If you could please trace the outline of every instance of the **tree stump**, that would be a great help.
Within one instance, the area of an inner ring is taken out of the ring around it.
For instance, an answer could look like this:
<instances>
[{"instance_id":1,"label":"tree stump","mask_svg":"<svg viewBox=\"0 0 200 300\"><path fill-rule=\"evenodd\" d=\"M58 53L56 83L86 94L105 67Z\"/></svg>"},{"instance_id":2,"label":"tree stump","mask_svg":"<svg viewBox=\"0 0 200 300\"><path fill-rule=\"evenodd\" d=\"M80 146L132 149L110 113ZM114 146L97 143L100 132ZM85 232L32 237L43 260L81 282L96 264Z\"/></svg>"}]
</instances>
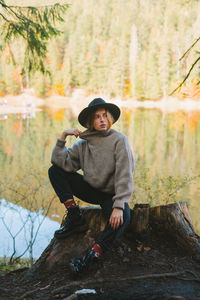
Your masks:
<instances>
[{"instance_id":1,"label":"tree stump","mask_svg":"<svg viewBox=\"0 0 200 300\"><path fill-rule=\"evenodd\" d=\"M188 253L200 258L200 237L195 232L193 228L192 223L186 202L182 202L178 203L174 203L150 208L148 204L136 204L133 210L131 210L131 221L127 229L129 239L140 238L150 234L150 228L157 232L164 231L167 236L173 237L173 238L177 245ZM68 264L72 257L80 257L84 251L92 246L98 233L103 230L106 223L105 219L100 208L87 207L82 209L82 213L83 213L89 226L89 230L85 233L81 233L65 238L67 239L58 240L53 238L48 246L33 266L31 270L31 273L46 271L50 271L59 266Z\"/></svg>"},{"instance_id":2,"label":"tree stump","mask_svg":"<svg viewBox=\"0 0 200 300\"><path fill-rule=\"evenodd\" d=\"M94 244L95 240L95 236L101 231L102 231L106 224L106 221L102 213L101 208L97 207L87 207L81 209L82 213L87 221L89 228L86 233L78 233L68 237L64 239L59 239L53 238L48 246L44 251L40 257L35 263L31 269L31 273L36 273L34 272L40 273L45 269L46 271L50 271L57 267L68 264L72 257L77 257L82 256L85 250L90 248Z\"/></svg>"},{"instance_id":3,"label":"tree stump","mask_svg":"<svg viewBox=\"0 0 200 300\"><path fill-rule=\"evenodd\" d=\"M187 202L181 202L175 203L150 208L150 218L149 222L151 226L157 230L164 230L168 235L172 237L178 246L190 254L195 255L200 255L200 238L195 232L193 228L192 221L188 209Z\"/></svg>"}]
</instances>

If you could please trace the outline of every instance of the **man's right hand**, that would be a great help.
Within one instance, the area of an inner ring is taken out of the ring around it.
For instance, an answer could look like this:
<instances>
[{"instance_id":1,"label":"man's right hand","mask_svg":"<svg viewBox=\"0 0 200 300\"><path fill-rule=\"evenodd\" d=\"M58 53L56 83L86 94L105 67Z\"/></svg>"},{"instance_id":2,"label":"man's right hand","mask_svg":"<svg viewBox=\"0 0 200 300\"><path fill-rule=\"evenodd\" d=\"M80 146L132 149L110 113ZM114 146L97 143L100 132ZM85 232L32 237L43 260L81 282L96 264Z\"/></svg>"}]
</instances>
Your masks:
<instances>
[{"instance_id":1,"label":"man's right hand","mask_svg":"<svg viewBox=\"0 0 200 300\"><path fill-rule=\"evenodd\" d=\"M68 129L63 131L63 133L62 133L60 138L63 140L65 140L68 135L73 135L77 138L82 132L79 130L75 128L71 129Z\"/></svg>"}]
</instances>

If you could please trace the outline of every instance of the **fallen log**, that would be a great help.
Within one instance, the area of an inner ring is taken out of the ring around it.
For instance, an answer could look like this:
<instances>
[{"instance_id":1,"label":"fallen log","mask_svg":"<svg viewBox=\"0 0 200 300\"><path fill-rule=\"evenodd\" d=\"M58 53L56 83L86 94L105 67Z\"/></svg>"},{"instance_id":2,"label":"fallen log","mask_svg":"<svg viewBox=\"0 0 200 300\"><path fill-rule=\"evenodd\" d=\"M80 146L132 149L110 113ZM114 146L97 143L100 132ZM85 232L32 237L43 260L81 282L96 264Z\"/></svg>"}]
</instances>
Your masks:
<instances>
[{"instance_id":1,"label":"fallen log","mask_svg":"<svg viewBox=\"0 0 200 300\"><path fill-rule=\"evenodd\" d=\"M150 235L151 230L156 231L159 235L159 231L174 239L177 246L184 250L186 254L193 255L196 259L200 260L200 237L195 233L186 202L181 202L179 203L175 203L153 207L151 207L147 204L136 204L133 210L131 210L131 221L127 229L128 237L129 239L142 238ZM85 233L76 234L65 239L59 240L53 238L48 246L30 270L31 273L46 271L50 271L59 266L68 264L72 257L77 256L75 257L81 256L84 251L92 246L95 240L95 236L104 228L106 221L100 208L87 207L82 209L82 211L89 225L89 230Z\"/></svg>"}]
</instances>

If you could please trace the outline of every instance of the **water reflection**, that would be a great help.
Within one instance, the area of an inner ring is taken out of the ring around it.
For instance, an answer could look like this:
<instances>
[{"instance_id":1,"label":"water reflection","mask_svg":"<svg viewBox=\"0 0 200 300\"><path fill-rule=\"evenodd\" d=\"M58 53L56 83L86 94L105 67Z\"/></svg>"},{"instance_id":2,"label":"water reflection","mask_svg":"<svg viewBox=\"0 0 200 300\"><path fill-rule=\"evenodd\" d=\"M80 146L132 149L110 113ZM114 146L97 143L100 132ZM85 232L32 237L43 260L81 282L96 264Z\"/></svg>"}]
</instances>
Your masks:
<instances>
[{"instance_id":1,"label":"water reflection","mask_svg":"<svg viewBox=\"0 0 200 300\"><path fill-rule=\"evenodd\" d=\"M34 102L25 102L25 101L20 105L7 106L7 100L5 99L1 100L0 101L0 121L3 120L7 120L10 115L11 117L13 113L15 115L19 118L26 119L35 118L36 116L36 111L37 111L40 109L36 108L36 106Z\"/></svg>"},{"instance_id":2,"label":"water reflection","mask_svg":"<svg viewBox=\"0 0 200 300\"><path fill-rule=\"evenodd\" d=\"M5 201L3 198L0 202L0 226L1 230L0 241L0 257L5 256L10 257L14 254L15 257L21 256L26 258L30 257L31 254L33 258L38 258L49 243L52 237L55 230L59 228L59 223L56 222L42 215L42 209L38 212L32 212L18 205Z\"/></svg>"},{"instance_id":3,"label":"water reflection","mask_svg":"<svg viewBox=\"0 0 200 300\"><path fill-rule=\"evenodd\" d=\"M8 116L7 114L0 114L0 121L7 120Z\"/></svg>"}]
</instances>

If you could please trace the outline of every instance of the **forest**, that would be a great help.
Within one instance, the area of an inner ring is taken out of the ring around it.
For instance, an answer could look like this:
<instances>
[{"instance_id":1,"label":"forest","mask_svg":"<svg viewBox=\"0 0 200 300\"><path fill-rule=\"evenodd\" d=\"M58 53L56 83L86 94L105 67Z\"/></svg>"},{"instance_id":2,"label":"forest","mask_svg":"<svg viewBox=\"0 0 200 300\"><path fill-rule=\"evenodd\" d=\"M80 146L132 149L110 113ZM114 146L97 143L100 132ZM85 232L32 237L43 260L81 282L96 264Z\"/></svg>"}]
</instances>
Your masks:
<instances>
[{"instance_id":1,"label":"forest","mask_svg":"<svg viewBox=\"0 0 200 300\"><path fill-rule=\"evenodd\" d=\"M87 1L77 0L70 4L63 17L65 22L58 24L59 29L64 33L48 41L48 50L44 63L46 68L52 73L48 76L38 72L30 75L28 71L22 75L21 71L25 56L23 40L10 41L2 52L0 59L0 95L21 93L25 87L33 87L38 96L47 97L56 94L69 96L74 88L83 88L88 94L105 92L112 97L147 99L159 99L171 93L185 77L188 71L198 56L198 42L182 60L179 59L199 37L200 18L198 13L200 6L199 1L162 0L158 1L154 0L118 0ZM200 93L199 84L199 71L197 63L185 86L176 93L179 98L191 97L198 98ZM4 41L0 40L0 46ZM13 65L13 57L15 62Z\"/></svg>"}]
</instances>

